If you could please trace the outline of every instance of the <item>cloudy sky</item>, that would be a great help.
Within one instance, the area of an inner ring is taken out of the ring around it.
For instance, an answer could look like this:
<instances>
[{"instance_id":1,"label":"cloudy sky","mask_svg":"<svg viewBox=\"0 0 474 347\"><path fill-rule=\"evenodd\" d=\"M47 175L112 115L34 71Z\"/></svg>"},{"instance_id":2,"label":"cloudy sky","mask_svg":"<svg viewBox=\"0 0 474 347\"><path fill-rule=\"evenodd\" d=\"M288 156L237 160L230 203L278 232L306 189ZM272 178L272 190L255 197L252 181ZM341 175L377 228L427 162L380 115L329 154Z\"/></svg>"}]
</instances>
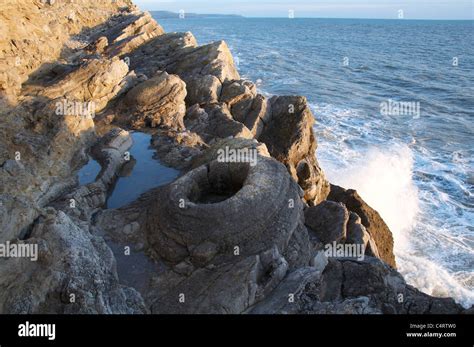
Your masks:
<instances>
[{"instance_id":1,"label":"cloudy sky","mask_svg":"<svg viewBox=\"0 0 474 347\"><path fill-rule=\"evenodd\" d=\"M133 0L142 10L164 10L178 12L182 9L186 12L203 13L234 14L239 14L247 16L266 17L283 17L288 16L288 11L293 10L296 17L322 17L345 18L398 18L398 10L403 10L405 19L474 19L474 0L334 0L330 1L314 0Z\"/></svg>"}]
</instances>

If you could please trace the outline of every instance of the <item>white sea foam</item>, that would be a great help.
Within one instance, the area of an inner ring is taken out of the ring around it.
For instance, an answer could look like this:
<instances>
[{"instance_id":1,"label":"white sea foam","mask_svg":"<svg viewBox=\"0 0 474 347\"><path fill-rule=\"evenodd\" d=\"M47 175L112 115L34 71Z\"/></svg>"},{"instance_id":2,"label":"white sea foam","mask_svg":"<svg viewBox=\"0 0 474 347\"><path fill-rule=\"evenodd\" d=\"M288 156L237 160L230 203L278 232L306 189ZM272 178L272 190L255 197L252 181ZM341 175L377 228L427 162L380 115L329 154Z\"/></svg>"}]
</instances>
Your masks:
<instances>
[{"instance_id":1,"label":"white sea foam","mask_svg":"<svg viewBox=\"0 0 474 347\"><path fill-rule=\"evenodd\" d=\"M387 150L382 150L375 148L371 148L361 157L355 160L342 170L330 164L326 170L327 174L332 183L345 187L356 189L370 206L376 208L393 232L397 244L404 242L404 234L412 228L419 209L418 202L418 191L413 183L412 176L413 159L410 149L406 146L400 146Z\"/></svg>"},{"instance_id":2,"label":"white sea foam","mask_svg":"<svg viewBox=\"0 0 474 347\"><path fill-rule=\"evenodd\" d=\"M395 246L394 250L399 269L408 283L428 294L439 296L450 296L467 308L474 303L474 292L471 287L474 280L473 271L465 271L461 277L443 267L453 257L453 262L466 260L456 258L467 257L474 252L472 247L467 246L464 238L455 235L452 225L444 226L442 220L437 220L435 206L442 208L449 208L450 199L446 193L434 190L435 201L426 198L426 192L417 187L413 178L415 154L410 144L404 144L397 142L377 143L365 135L372 133L375 121L368 124L364 130L354 127L354 119L360 119L355 111L335 108L329 105L320 106L312 105L316 115L320 121L316 128L320 144L318 157L331 183L357 190L367 203L378 211L393 233ZM367 143L356 142L365 136Z\"/></svg>"},{"instance_id":3,"label":"white sea foam","mask_svg":"<svg viewBox=\"0 0 474 347\"><path fill-rule=\"evenodd\" d=\"M460 304L467 308L474 304L474 295L473 291L469 290L467 286L463 286L458 279L436 263L421 256L414 255L412 251L401 248L397 254L397 259L398 269L403 275L406 281L410 284L424 292L437 297L452 297ZM469 273L468 277L472 277Z\"/></svg>"}]
</instances>

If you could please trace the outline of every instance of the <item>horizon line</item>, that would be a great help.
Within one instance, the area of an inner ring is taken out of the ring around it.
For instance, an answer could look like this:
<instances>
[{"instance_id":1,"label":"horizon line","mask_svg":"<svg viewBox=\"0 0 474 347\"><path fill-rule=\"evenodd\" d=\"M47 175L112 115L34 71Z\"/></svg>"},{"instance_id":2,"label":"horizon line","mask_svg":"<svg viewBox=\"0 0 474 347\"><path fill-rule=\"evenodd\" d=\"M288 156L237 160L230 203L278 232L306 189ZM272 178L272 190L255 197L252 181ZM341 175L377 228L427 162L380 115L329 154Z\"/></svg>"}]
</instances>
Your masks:
<instances>
[{"instance_id":1,"label":"horizon line","mask_svg":"<svg viewBox=\"0 0 474 347\"><path fill-rule=\"evenodd\" d=\"M405 21L465 21L474 21L474 18L468 19L450 19L416 18L389 18L359 17L314 17L316 16L303 17L295 16L294 18L290 18L287 16L247 16L238 14L228 13L207 13L189 12L187 13L192 15L209 16L232 16L240 18L251 19L333 19L372 20L382 20ZM164 10L143 10L149 12L164 12L175 13L179 16L179 12L168 11ZM184 20L180 18L171 18L160 18L163 19L177 19ZM192 18L196 20L196 17ZM187 19L186 17L183 19Z\"/></svg>"}]
</instances>

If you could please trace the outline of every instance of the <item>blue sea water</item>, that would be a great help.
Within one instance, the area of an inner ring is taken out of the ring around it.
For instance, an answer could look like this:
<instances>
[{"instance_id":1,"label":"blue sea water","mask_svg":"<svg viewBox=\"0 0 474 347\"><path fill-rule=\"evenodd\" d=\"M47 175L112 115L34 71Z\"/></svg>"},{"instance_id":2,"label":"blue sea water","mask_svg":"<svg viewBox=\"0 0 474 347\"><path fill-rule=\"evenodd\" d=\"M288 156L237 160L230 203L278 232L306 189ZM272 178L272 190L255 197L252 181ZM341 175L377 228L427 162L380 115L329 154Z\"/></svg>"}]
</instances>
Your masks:
<instances>
[{"instance_id":1,"label":"blue sea water","mask_svg":"<svg viewBox=\"0 0 474 347\"><path fill-rule=\"evenodd\" d=\"M316 119L315 130L319 144L317 156L330 181L348 188L356 188L367 202L379 211L394 233L396 255L399 269L409 283L430 294L453 297L467 307L474 302L474 21L435 21L319 19L194 18L190 19L160 19L160 23L167 32L191 31L201 45L218 40L225 40L232 51L241 76L256 82L260 92L267 95L299 94L307 97ZM381 106L391 100L412 102L419 106L419 114L381 114Z\"/></svg>"}]
</instances>

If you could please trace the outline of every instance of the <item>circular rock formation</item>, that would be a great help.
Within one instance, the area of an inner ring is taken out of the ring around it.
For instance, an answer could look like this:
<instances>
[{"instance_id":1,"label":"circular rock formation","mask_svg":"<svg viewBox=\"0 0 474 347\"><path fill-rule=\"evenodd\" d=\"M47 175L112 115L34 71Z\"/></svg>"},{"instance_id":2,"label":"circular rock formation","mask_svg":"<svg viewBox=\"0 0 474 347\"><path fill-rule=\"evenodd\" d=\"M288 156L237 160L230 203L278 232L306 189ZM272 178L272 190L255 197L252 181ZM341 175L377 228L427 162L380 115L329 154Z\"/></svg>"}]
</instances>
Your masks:
<instances>
[{"instance_id":1,"label":"circular rock formation","mask_svg":"<svg viewBox=\"0 0 474 347\"><path fill-rule=\"evenodd\" d=\"M306 229L302 226L303 214L300 188L291 178L282 164L270 158L258 156L256 161L233 163L215 160L191 171L168 186L159 191L147 214L146 230L149 243L158 256L173 263L177 263L189 257L196 266L210 262L214 257L219 256L219 264L237 255L245 256L256 254L276 246L282 255L289 251L293 255L297 247L298 257L309 258L309 243L301 242L302 234L307 237ZM289 263L299 261L290 256Z\"/></svg>"}]
</instances>

